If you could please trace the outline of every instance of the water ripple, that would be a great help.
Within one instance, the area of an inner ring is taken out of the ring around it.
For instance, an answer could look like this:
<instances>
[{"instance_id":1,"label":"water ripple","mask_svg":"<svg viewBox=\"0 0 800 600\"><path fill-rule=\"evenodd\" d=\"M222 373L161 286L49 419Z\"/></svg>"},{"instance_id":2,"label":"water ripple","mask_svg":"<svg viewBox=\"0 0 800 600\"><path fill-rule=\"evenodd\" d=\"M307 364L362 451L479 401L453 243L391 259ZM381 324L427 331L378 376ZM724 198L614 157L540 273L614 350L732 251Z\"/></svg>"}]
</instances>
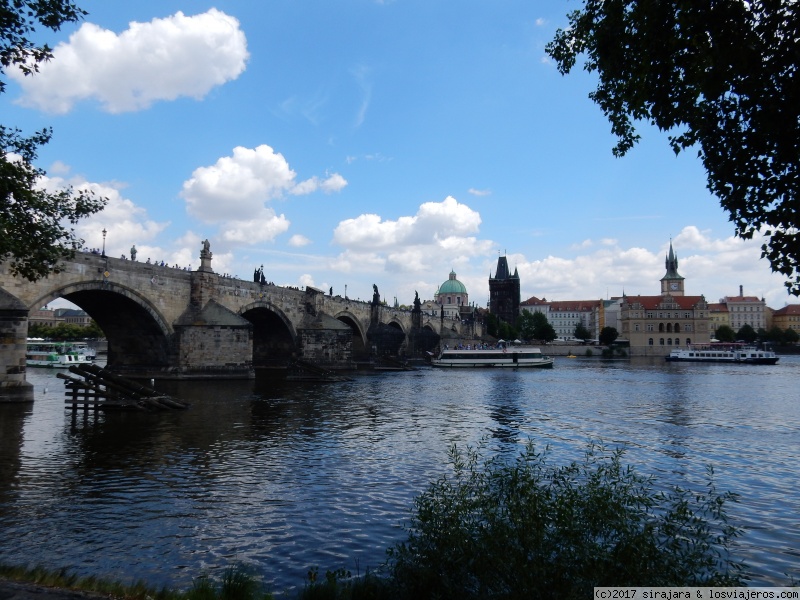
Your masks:
<instances>
[{"instance_id":1,"label":"water ripple","mask_svg":"<svg viewBox=\"0 0 800 600\"><path fill-rule=\"evenodd\" d=\"M795 492L797 449L800 445L800 410L794 396L800 361L787 356L774 368L747 370L725 366L663 364L655 361L561 361L552 371L454 373L430 370L363 377L330 386L289 385L266 382L217 382L165 384L167 390L193 402L189 411L157 415L123 414L73 415L63 407L57 384L38 374L37 390L48 387L32 406L0 406L0 563L36 562L53 568L67 566L80 573L184 587L203 570L214 572L237 560L253 566L278 590L300 585L309 568L365 570L383 562L386 548L402 539L414 497L447 468L448 447L483 442L493 450L514 453L529 439L549 448L558 463L580 459L589 440L626 448L626 459L644 473L657 475L664 485L702 486L707 465L714 465L718 488L739 492L741 501L732 508L733 518L748 528L739 549L755 570L757 585L787 585L786 573L796 572L800 542L800 500Z\"/></svg>"}]
</instances>

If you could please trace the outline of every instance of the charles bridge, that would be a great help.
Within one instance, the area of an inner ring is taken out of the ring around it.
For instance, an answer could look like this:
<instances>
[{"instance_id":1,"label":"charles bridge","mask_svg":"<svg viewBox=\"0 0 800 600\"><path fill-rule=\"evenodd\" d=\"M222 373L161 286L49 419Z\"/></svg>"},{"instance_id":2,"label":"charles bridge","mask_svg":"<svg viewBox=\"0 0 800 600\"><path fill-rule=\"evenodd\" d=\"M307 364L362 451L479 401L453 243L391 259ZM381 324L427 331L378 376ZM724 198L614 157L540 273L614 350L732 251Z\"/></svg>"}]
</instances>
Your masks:
<instances>
[{"instance_id":1,"label":"charles bridge","mask_svg":"<svg viewBox=\"0 0 800 600\"><path fill-rule=\"evenodd\" d=\"M220 276L211 267L212 257L207 240L200 255L201 267L191 271L82 252L62 264L59 271L35 282L11 275L8 263L0 263L0 399L32 399L32 389L25 379L25 354L29 313L61 297L83 309L98 324L108 338L108 369L128 376L150 378L252 378L259 369L286 369L289 364L305 364L324 369L351 369L371 364L384 357L416 357L438 345L441 336L474 337L476 324L448 320L423 314L417 297L412 311L389 307L381 302L376 285L372 302L356 301L307 286L304 290Z\"/></svg>"}]
</instances>

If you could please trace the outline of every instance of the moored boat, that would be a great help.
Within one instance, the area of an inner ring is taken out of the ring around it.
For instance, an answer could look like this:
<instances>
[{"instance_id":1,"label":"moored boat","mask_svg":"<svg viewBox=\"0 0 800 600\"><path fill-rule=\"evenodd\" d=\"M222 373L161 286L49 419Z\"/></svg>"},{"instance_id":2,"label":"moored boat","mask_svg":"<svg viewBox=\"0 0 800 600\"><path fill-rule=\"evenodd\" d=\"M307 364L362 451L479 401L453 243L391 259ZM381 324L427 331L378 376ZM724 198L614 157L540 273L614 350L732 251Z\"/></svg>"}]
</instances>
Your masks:
<instances>
[{"instance_id":1,"label":"moored boat","mask_svg":"<svg viewBox=\"0 0 800 600\"><path fill-rule=\"evenodd\" d=\"M742 344L713 344L691 345L686 348L674 348L665 359L670 362L705 362L724 363L770 365L776 364L780 358L773 352Z\"/></svg>"},{"instance_id":2,"label":"moored boat","mask_svg":"<svg viewBox=\"0 0 800 600\"><path fill-rule=\"evenodd\" d=\"M90 364L94 358L94 352L83 342L60 342L29 339L27 343L26 354L26 365L34 367L57 368L68 368L73 365Z\"/></svg>"},{"instance_id":3,"label":"moored boat","mask_svg":"<svg viewBox=\"0 0 800 600\"><path fill-rule=\"evenodd\" d=\"M474 368L478 367L503 368L552 368L554 362L553 358L542 354L540 348L512 348L482 349L469 350L461 349L445 349L436 357L431 360L431 364L436 367L459 368Z\"/></svg>"}]
</instances>

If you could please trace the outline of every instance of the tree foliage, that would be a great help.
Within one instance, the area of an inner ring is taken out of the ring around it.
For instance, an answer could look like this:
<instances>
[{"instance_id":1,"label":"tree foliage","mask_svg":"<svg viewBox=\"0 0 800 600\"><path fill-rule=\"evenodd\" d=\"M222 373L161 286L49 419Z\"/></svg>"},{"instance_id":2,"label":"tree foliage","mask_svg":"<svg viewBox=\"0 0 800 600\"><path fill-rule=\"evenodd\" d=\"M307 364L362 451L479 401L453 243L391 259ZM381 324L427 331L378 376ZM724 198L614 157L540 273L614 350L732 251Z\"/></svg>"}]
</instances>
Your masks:
<instances>
[{"instance_id":1,"label":"tree foliage","mask_svg":"<svg viewBox=\"0 0 800 600\"><path fill-rule=\"evenodd\" d=\"M784 336L783 341L787 344L796 344L800 339L800 334L792 328L787 328L784 332Z\"/></svg>"},{"instance_id":2,"label":"tree foliage","mask_svg":"<svg viewBox=\"0 0 800 600\"><path fill-rule=\"evenodd\" d=\"M583 460L563 466L550 465L548 450L537 452L531 443L515 460L502 455L485 460L478 451L451 449L452 474L443 476L416 500L407 540L389 551L390 576L400 598L476 599L481 598L587 598L595 586L740 586L746 578L744 564L731 558L731 543L741 532L727 522L726 503L736 499L733 494L716 492L710 468L706 490L691 491L677 487L667 491L656 491L654 479L638 475L631 467L622 466L623 451L609 451L600 446L590 445Z\"/></svg>"},{"instance_id":3,"label":"tree foliage","mask_svg":"<svg viewBox=\"0 0 800 600\"><path fill-rule=\"evenodd\" d=\"M31 280L36 280L55 270L62 259L71 257L84 244L71 227L81 219L102 209L106 201L90 191L76 191L69 187L55 191L46 191L40 184L45 172L34 165L39 147L49 142L53 130L46 128L26 138L20 130L0 125L0 258L9 257L12 272ZM4 76L7 68L19 68L28 76L35 75L40 63L53 57L50 49L46 44L38 45L31 39L38 25L57 31L63 23L78 21L85 13L69 0L7 0L0 4L0 75ZM5 82L0 76L0 94L5 90Z\"/></svg>"},{"instance_id":4,"label":"tree foliage","mask_svg":"<svg viewBox=\"0 0 800 600\"><path fill-rule=\"evenodd\" d=\"M515 339L517 337L518 331L515 327L505 321L499 320L498 331L499 338L508 341Z\"/></svg>"},{"instance_id":5,"label":"tree foliage","mask_svg":"<svg viewBox=\"0 0 800 600\"><path fill-rule=\"evenodd\" d=\"M50 340L69 341L104 338L105 334L100 328L94 320L87 326L80 326L75 324L65 323L60 323L54 326L41 323L35 323L29 324L28 333L29 337L39 337Z\"/></svg>"},{"instance_id":6,"label":"tree foliage","mask_svg":"<svg viewBox=\"0 0 800 600\"><path fill-rule=\"evenodd\" d=\"M486 327L486 333L491 336L499 338L499 320L496 315L490 313L486 313L484 320Z\"/></svg>"},{"instance_id":7,"label":"tree foliage","mask_svg":"<svg viewBox=\"0 0 800 600\"><path fill-rule=\"evenodd\" d=\"M715 332L714 336L718 341L723 342L734 342L736 339L736 334L730 326L723 324L718 327Z\"/></svg>"},{"instance_id":8,"label":"tree foliage","mask_svg":"<svg viewBox=\"0 0 800 600\"><path fill-rule=\"evenodd\" d=\"M773 269L787 277L786 287L795 295L800 295L800 231L797 224L800 205L800 87L797 82L800 59L800 4L794 0L746 1L739 0L650 2L639 0L583 0L583 8L569 14L569 28L559 30L546 49L564 75L571 71L580 55L585 56L584 70L598 73L599 83L590 96L605 113L618 140L613 152L621 157L640 140L633 123L646 122L670 133L670 144L675 153L695 148L707 172L708 189L718 197L741 239L750 239L761 230L767 235L761 250Z\"/></svg>"},{"instance_id":9,"label":"tree foliage","mask_svg":"<svg viewBox=\"0 0 800 600\"><path fill-rule=\"evenodd\" d=\"M573 335L576 338L580 340L586 340L591 338L591 332L586 328L582 322L578 322L575 327Z\"/></svg>"},{"instance_id":10,"label":"tree foliage","mask_svg":"<svg viewBox=\"0 0 800 600\"><path fill-rule=\"evenodd\" d=\"M600 331L599 338L599 344L608 346L612 344L618 337L618 332L615 327L606 326Z\"/></svg>"},{"instance_id":11,"label":"tree foliage","mask_svg":"<svg viewBox=\"0 0 800 600\"><path fill-rule=\"evenodd\" d=\"M538 340L547 343L555 339L557 336L556 332L543 313L537 312L532 313L525 308L517 321L517 326L522 337L527 340Z\"/></svg>"},{"instance_id":12,"label":"tree foliage","mask_svg":"<svg viewBox=\"0 0 800 600\"><path fill-rule=\"evenodd\" d=\"M530 340L535 339L533 314L528 309L524 309L518 318L516 323L521 337L525 340Z\"/></svg>"},{"instance_id":13,"label":"tree foliage","mask_svg":"<svg viewBox=\"0 0 800 600\"><path fill-rule=\"evenodd\" d=\"M743 341L747 343L753 343L758 339L758 334L752 326L746 323L739 329L736 335L738 340Z\"/></svg>"}]
</instances>

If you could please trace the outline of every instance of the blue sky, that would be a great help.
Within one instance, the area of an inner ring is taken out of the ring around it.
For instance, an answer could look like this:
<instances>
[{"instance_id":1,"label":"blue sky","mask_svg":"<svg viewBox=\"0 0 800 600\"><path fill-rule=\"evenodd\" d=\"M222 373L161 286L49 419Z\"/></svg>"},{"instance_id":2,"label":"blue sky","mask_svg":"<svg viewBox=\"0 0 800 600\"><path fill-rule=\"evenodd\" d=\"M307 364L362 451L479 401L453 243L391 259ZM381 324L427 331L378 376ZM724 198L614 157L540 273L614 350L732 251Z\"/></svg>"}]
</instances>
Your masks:
<instances>
[{"instance_id":1,"label":"blue sky","mask_svg":"<svg viewBox=\"0 0 800 600\"><path fill-rule=\"evenodd\" d=\"M38 164L49 172L45 185L88 186L111 198L106 210L79 224L78 231L90 247L100 247L105 227L107 254L119 256L136 244L139 258L198 267L202 239L210 240L214 270L248 279L261 263L268 281L293 286L311 285L355 298L371 299L373 282L388 302L411 303L417 290L422 300L431 298L453 268L476 304L486 306L489 275L501 254L520 272L522 295L558 300L605 298L623 293L657 295L671 238L689 295L705 294L710 302L743 289L779 309L789 300L782 281L760 257L760 241L737 240L727 216L706 190L703 167L694 154L673 155L662 133L643 125L642 142L623 159L613 158L610 125L588 96L595 79L579 69L564 78L543 50L577 2L564 0L461 0L157 1L117 2L81 0L89 14L83 22L43 36L55 49L55 58L31 78L9 74L7 91L0 98L3 123L31 131L50 124L55 137L40 153Z\"/></svg>"}]
</instances>

